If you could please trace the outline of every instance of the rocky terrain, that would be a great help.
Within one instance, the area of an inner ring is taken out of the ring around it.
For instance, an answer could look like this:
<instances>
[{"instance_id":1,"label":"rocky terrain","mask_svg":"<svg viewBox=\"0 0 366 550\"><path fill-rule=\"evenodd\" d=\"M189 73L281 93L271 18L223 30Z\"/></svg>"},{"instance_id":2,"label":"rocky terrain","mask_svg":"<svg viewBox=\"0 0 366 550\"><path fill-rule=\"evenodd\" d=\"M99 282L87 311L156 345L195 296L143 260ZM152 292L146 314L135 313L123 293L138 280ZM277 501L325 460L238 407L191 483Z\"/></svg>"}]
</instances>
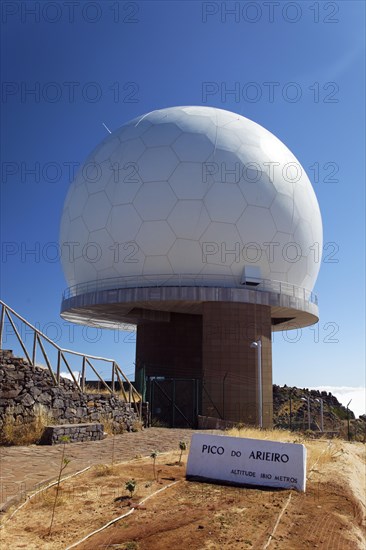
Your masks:
<instances>
[{"instance_id":1,"label":"rocky terrain","mask_svg":"<svg viewBox=\"0 0 366 550\"><path fill-rule=\"evenodd\" d=\"M280 428L298 430L304 431L309 429L308 408L308 397L310 402L310 429L316 433L321 431L322 417L321 410L323 407L323 430L329 434L338 435L343 437L364 442L366 441L366 415L363 415L356 419L354 413L341 404L336 397L329 392L294 387L273 385L274 426Z\"/></svg>"}]
</instances>

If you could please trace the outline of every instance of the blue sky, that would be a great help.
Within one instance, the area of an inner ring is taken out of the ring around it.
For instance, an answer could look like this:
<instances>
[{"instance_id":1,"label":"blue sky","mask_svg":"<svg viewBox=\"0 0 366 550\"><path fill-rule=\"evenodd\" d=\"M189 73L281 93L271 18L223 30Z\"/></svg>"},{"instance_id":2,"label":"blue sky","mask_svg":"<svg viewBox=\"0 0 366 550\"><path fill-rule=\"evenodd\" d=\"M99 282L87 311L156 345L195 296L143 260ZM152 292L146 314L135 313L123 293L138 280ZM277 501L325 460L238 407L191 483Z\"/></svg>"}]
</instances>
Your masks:
<instances>
[{"instance_id":1,"label":"blue sky","mask_svg":"<svg viewBox=\"0 0 366 550\"><path fill-rule=\"evenodd\" d=\"M320 324L297 333L275 333L273 347L273 382L303 387L320 386L365 387L364 327L365 139L364 73L365 11L364 2L211 2L105 2L77 2L73 9L62 2L6 2L2 4L2 131L1 239L2 243L1 298L31 322L41 327L63 347L116 358L124 369L132 375L135 348L133 334L87 331L76 325L73 330L59 316L61 294L66 285L58 258L53 261L63 203L70 181L70 164L83 162L87 154L106 136L103 122L113 130L134 117L162 107L193 104L214 106L237 112L261 124L286 143L306 169L317 195L323 219L325 251L315 291L319 296Z\"/></svg>"}]
</instances>

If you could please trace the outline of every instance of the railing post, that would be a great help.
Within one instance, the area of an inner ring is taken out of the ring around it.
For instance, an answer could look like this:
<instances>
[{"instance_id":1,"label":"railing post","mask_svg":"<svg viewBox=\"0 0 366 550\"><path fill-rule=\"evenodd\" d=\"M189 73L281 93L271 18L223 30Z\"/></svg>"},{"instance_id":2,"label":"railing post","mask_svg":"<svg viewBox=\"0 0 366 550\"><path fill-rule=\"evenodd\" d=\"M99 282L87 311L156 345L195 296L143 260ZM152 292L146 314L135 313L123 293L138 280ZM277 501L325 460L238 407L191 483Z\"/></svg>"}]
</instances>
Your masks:
<instances>
[{"instance_id":1,"label":"railing post","mask_svg":"<svg viewBox=\"0 0 366 550\"><path fill-rule=\"evenodd\" d=\"M60 384L60 380L61 364L61 350L58 350L57 361L57 365L56 378L58 386Z\"/></svg>"},{"instance_id":2,"label":"railing post","mask_svg":"<svg viewBox=\"0 0 366 550\"><path fill-rule=\"evenodd\" d=\"M112 367L112 377L111 381L112 387L112 391L114 394L115 390L115 363L113 360Z\"/></svg>"},{"instance_id":3,"label":"railing post","mask_svg":"<svg viewBox=\"0 0 366 550\"><path fill-rule=\"evenodd\" d=\"M36 365L36 357L37 339L37 334L38 333L34 332L33 346L32 355L32 366L35 367Z\"/></svg>"},{"instance_id":4,"label":"railing post","mask_svg":"<svg viewBox=\"0 0 366 550\"><path fill-rule=\"evenodd\" d=\"M87 357L83 356L82 366L81 377L81 386L82 392L85 392L85 376L86 362L86 358Z\"/></svg>"},{"instance_id":5,"label":"railing post","mask_svg":"<svg viewBox=\"0 0 366 550\"><path fill-rule=\"evenodd\" d=\"M4 303L2 306L2 308L0 322L0 349L3 349L2 346L3 330L4 326L5 308L6 307Z\"/></svg>"}]
</instances>

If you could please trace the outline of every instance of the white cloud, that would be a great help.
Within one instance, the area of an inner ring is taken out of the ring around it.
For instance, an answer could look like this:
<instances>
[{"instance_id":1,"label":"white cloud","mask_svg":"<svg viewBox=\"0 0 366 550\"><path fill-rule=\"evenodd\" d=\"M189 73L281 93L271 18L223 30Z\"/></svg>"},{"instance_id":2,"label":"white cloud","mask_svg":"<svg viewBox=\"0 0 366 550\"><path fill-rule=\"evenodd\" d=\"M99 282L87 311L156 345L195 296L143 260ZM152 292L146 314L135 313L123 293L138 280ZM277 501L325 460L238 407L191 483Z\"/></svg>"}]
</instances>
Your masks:
<instances>
[{"instance_id":1,"label":"white cloud","mask_svg":"<svg viewBox=\"0 0 366 550\"><path fill-rule=\"evenodd\" d=\"M61 371L60 376L67 379L72 380L72 377L70 373L68 372L62 372ZM80 376L80 372L78 371L73 371L73 374L76 380L79 381Z\"/></svg>"},{"instance_id":2,"label":"white cloud","mask_svg":"<svg viewBox=\"0 0 366 550\"><path fill-rule=\"evenodd\" d=\"M349 410L353 411L356 417L366 413L366 388L361 386L357 387L339 386L318 386L310 388L321 391L331 392L339 401L342 405L346 406L350 400L352 400L349 406Z\"/></svg>"}]
</instances>

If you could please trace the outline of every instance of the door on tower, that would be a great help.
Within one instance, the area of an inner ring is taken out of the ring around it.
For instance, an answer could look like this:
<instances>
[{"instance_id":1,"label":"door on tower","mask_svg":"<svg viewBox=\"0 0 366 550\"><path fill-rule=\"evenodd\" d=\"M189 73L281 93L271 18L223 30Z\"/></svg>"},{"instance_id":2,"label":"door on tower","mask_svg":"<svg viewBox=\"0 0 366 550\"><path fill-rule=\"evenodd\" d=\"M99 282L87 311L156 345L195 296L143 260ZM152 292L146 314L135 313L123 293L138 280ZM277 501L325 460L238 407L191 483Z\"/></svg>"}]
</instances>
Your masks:
<instances>
[{"instance_id":1,"label":"door on tower","mask_svg":"<svg viewBox=\"0 0 366 550\"><path fill-rule=\"evenodd\" d=\"M146 379L146 399L150 404L150 420L151 426L156 426L178 428L197 428L197 417L200 412L199 408L200 398L200 379L171 378L159 376L148 376Z\"/></svg>"}]
</instances>

